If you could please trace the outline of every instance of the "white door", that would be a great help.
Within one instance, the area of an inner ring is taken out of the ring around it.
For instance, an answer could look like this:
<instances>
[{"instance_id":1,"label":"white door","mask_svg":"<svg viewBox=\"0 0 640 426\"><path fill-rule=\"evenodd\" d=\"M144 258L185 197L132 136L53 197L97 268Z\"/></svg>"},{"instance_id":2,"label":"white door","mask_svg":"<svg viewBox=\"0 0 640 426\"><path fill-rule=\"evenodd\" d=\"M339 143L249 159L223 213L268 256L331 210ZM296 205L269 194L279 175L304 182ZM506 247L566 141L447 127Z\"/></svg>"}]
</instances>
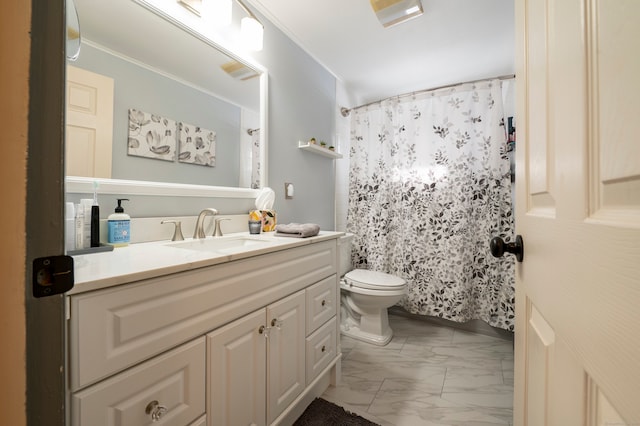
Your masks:
<instances>
[{"instance_id":1,"label":"white door","mask_svg":"<svg viewBox=\"0 0 640 426\"><path fill-rule=\"evenodd\" d=\"M67 70L66 105L66 133L65 138L66 158L66 175L71 176L100 177L105 178L111 178L112 154L113 112L114 82L111 78L68 65Z\"/></svg>"},{"instance_id":2,"label":"white door","mask_svg":"<svg viewBox=\"0 0 640 426\"><path fill-rule=\"evenodd\" d=\"M305 307L306 301L304 289L267 307L267 321L270 327L268 343L268 424L272 423L296 398L304 389L306 384L305 375L306 366L305 359Z\"/></svg>"},{"instance_id":3,"label":"white door","mask_svg":"<svg viewBox=\"0 0 640 426\"><path fill-rule=\"evenodd\" d=\"M515 425L640 425L640 41L640 0L517 0L517 163L516 226L524 241L524 262L517 265L515 399L514 407Z\"/></svg>"},{"instance_id":4,"label":"white door","mask_svg":"<svg viewBox=\"0 0 640 426\"><path fill-rule=\"evenodd\" d=\"M253 425L258 426L265 425L266 413L265 401L266 397L266 367L265 308L210 333L207 337L207 371L209 371L207 412L209 425Z\"/></svg>"}]
</instances>

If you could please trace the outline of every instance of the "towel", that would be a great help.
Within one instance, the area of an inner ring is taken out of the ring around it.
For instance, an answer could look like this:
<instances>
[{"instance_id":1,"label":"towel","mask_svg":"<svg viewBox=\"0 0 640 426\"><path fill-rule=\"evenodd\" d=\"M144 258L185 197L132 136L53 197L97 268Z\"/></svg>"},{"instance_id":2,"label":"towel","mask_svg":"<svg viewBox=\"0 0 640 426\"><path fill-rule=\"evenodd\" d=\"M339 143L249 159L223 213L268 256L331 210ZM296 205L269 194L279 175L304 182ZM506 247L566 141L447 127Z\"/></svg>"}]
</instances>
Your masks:
<instances>
[{"instance_id":1,"label":"towel","mask_svg":"<svg viewBox=\"0 0 640 426\"><path fill-rule=\"evenodd\" d=\"M310 237L314 236L318 234L320 230L320 226L316 224L310 223L303 224L295 223L288 224L278 224L275 229L276 231L275 236L281 236L303 238Z\"/></svg>"}]
</instances>

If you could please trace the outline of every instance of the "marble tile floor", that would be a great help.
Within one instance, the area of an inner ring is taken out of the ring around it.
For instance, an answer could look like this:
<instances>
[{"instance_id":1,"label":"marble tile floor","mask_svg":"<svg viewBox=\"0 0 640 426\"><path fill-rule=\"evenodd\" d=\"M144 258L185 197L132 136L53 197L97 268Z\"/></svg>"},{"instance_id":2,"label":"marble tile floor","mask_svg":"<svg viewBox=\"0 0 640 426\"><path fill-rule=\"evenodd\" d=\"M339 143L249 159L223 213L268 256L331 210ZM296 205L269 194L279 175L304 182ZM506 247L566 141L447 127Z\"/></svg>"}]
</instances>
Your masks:
<instances>
[{"instance_id":1,"label":"marble tile floor","mask_svg":"<svg viewBox=\"0 0 640 426\"><path fill-rule=\"evenodd\" d=\"M389 318L394 334L392 341L385 347L379 347L342 336L342 382L336 387L329 387L322 397L383 426L488 426L512 424L513 375L513 340L470 332L400 315L390 314Z\"/></svg>"}]
</instances>

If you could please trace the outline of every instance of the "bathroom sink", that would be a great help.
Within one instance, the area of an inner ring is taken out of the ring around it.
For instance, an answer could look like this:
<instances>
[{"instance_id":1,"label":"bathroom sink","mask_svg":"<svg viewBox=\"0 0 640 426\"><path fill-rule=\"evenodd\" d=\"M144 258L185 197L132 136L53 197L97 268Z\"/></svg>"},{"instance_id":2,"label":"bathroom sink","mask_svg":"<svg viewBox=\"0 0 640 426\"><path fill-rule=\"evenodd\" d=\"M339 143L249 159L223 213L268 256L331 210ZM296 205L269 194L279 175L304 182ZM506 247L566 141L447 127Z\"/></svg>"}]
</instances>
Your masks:
<instances>
[{"instance_id":1,"label":"bathroom sink","mask_svg":"<svg viewBox=\"0 0 640 426\"><path fill-rule=\"evenodd\" d=\"M254 238L242 237L237 238L214 238L198 239L168 244L166 245L170 247L189 250L211 252L217 252L227 254L237 253L262 248L274 243L271 241Z\"/></svg>"}]
</instances>

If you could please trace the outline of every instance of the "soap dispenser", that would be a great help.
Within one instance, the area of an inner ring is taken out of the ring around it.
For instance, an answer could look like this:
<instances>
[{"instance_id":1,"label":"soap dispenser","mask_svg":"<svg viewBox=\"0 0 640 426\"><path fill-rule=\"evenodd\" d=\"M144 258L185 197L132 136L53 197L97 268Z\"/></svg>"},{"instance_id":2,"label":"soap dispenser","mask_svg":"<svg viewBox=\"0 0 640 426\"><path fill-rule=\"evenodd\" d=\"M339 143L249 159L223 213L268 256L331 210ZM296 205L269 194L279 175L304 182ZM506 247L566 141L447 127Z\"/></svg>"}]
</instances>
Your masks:
<instances>
[{"instance_id":1,"label":"soap dispenser","mask_svg":"<svg viewBox=\"0 0 640 426\"><path fill-rule=\"evenodd\" d=\"M127 199L117 199L118 204L113 213L108 216L108 243L116 247L128 246L130 240L130 216L124 212L124 209L121 204L122 201L130 201Z\"/></svg>"}]
</instances>

